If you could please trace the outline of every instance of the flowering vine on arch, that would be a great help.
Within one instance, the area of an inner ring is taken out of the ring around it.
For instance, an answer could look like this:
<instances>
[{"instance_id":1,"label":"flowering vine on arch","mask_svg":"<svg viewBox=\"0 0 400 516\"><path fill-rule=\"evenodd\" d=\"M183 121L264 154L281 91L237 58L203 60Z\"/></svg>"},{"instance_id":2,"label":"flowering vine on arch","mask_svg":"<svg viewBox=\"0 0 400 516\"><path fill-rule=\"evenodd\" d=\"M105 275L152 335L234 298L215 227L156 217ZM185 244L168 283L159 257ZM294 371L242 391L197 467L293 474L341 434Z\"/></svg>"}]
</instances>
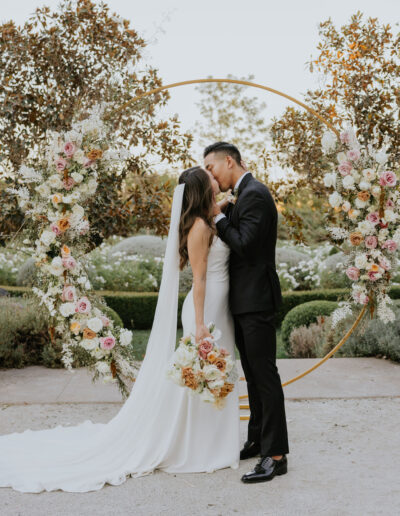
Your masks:
<instances>
[{"instance_id":1,"label":"flowering vine on arch","mask_svg":"<svg viewBox=\"0 0 400 516\"><path fill-rule=\"evenodd\" d=\"M102 300L92 292L85 266L85 255L88 250L90 224L84 206L95 193L99 182L106 175L117 173L120 165L130 154L124 149L119 149L102 117L105 106L95 106L87 118L74 123L71 130L63 134L51 133L43 156L36 160L34 167L22 166L19 171L22 187L9 190L17 195L19 206L30 221L35 248L33 257L38 268L38 286L33 287L33 292L47 308L50 316L50 333L52 341L59 340L62 344L62 362L71 371L75 351L78 347L88 353L88 360L94 372L94 379L102 377L104 381L117 382L122 394L128 394L128 381L134 378L137 370L136 365L130 361L127 349L132 339L131 331L117 326L105 315Z\"/></svg>"},{"instance_id":2,"label":"flowering vine on arch","mask_svg":"<svg viewBox=\"0 0 400 516\"><path fill-rule=\"evenodd\" d=\"M399 171L391 170L388 165L390 156L386 152L388 145L388 137L384 138L383 146L379 149L377 135L373 136L375 140L366 147L362 147L357 139L355 129L349 128L340 133L340 142L332 133L326 132L321 139L322 147L330 162L332 170L324 175L324 185L330 189L329 203L335 212L337 225L331 225L327 227L331 240L341 247L347 255L347 265L346 274L352 282L352 298L355 303L370 306L372 317L376 308L378 317L384 322L394 321L395 315L389 306L392 302L387 292L391 277L391 270L397 266L397 256L400 245L400 210ZM351 303L345 302L333 314L333 325L351 312Z\"/></svg>"}]
</instances>

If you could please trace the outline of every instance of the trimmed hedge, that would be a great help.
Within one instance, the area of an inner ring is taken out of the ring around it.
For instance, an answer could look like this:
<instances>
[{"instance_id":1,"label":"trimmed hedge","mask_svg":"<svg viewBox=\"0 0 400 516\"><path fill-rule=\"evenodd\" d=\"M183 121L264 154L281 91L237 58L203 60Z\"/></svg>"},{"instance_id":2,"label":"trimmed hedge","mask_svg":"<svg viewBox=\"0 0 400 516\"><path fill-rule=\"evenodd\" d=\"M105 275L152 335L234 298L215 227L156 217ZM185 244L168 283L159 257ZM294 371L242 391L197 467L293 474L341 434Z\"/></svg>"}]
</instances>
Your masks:
<instances>
[{"instance_id":1,"label":"trimmed hedge","mask_svg":"<svg viewBox=\"0 0 400 516\"><path fill-rule=\"evenodd\" d=\"M293 330L302 326L308 327L311 323L317 322L318 316L329 316L338 307L338 303L336 301L314 300L295 307L288 312L282 324L281 333L281 338L286 351L291 356L290 337Z\"/></svg>"},{"instance_id":2,"label":"trimmed hedge","mask_svg":"<svg viewBox=\"0 0 400 516\"><path fill-rule=\"evenodd\" d=\"M158 293L113 292L111 291L95 291L101 296L103 296L108 306L117 312L121 318L125 327L129 328L144 329L151 329L158 297ZM347 296L349 292L347 289L335 289L321 290L303 291L287 291L282 294L283 300L283 304L277 314L277 325L280 325L289 311L299 305L314 300L335 301L339 301ZM32 290L27 287L17 287L5 286L4 288L13 296L17 296ZM390 289L389 294L392 299L400 299L400 287L395 286ZM180 326L181 309L186 293L179 294L178 311L178 325Z\"/></svg>"}]
</instances>

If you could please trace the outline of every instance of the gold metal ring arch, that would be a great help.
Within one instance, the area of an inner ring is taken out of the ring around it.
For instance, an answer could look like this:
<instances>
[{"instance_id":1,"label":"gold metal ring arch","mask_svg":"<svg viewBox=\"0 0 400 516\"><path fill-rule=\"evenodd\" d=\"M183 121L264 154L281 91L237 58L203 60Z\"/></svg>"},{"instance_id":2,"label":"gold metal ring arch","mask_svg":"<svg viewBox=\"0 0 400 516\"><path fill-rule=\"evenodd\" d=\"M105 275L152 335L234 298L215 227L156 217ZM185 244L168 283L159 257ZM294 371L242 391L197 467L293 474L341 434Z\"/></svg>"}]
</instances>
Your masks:
<instances>
[{"instance_id":1,"label":"gold metal ring arch","mask_svg":"<svg viewBox=\"0 0 400 516\"><path fill-rule=\"evenodd\" d=\"M111 115L123 110L129 105L137 101L142 98L167 90L186 85L206 83L229 83L243 85L267 91L271 93L285 98L298 105L316 117L339 137L339 131L328 121L317 112L309 106L289 95L273 88L252 82L234 79L228 79L209 78L205 79L196 79L174 83L156 88L144 93L139 94L112 111ZM283 383L282 388L304 377L319 367L338 351L348 339L360 322L368 307L364 306L350 329L334 348L319 361L310 368L293 378ZM248 420L250 416L241 416L240 420ZM248 409L249 405L241 405L240 409ZM247 395L238 397L240 399L248 399Z\"/></svg>"}]
</instances>

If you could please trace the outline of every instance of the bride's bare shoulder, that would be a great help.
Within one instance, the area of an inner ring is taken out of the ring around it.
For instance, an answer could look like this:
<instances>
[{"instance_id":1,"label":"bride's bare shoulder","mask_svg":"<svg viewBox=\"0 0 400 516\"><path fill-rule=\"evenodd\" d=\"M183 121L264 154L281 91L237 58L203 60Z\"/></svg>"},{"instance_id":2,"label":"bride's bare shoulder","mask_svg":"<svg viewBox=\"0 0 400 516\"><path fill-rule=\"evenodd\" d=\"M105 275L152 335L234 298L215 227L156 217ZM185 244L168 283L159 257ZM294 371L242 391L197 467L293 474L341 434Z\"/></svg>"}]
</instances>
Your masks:
<instances>
[{"instance_id":1,"label":"bride's bare shoulder","mask_svg":"<svg viewBox=\"0 0 400 516\"><path fill-rule=\"evenodd\" d=\"M200 217L197 217L190 230L188 236L189 239L194 240L200 240L204 238L208 238L210 235L211 229L205 221L205 220Z\"/></svg>"}]
</instances>

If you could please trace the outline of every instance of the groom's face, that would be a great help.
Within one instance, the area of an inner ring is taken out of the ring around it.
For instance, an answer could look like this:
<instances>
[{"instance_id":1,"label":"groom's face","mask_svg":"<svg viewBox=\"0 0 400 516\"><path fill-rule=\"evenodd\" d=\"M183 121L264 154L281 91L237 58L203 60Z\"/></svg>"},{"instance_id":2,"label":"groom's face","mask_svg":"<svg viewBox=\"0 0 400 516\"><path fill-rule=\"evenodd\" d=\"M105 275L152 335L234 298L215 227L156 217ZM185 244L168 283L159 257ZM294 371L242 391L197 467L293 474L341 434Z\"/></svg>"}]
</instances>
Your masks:
<instances>
[{"instance_id":1,"label":"groom's face","mask_svg":"<svg viewBox=\"0 0 400 516\"><path fill-rule=\"evenodd\" d=\"M209 171L218 183L221 191L224 192L231 188L232 178L232 167L230 161L233 159L223 153L216 153L212 152L205 157L204 162L204 166L207 171Z\"/></svg>"}]
</instances>

